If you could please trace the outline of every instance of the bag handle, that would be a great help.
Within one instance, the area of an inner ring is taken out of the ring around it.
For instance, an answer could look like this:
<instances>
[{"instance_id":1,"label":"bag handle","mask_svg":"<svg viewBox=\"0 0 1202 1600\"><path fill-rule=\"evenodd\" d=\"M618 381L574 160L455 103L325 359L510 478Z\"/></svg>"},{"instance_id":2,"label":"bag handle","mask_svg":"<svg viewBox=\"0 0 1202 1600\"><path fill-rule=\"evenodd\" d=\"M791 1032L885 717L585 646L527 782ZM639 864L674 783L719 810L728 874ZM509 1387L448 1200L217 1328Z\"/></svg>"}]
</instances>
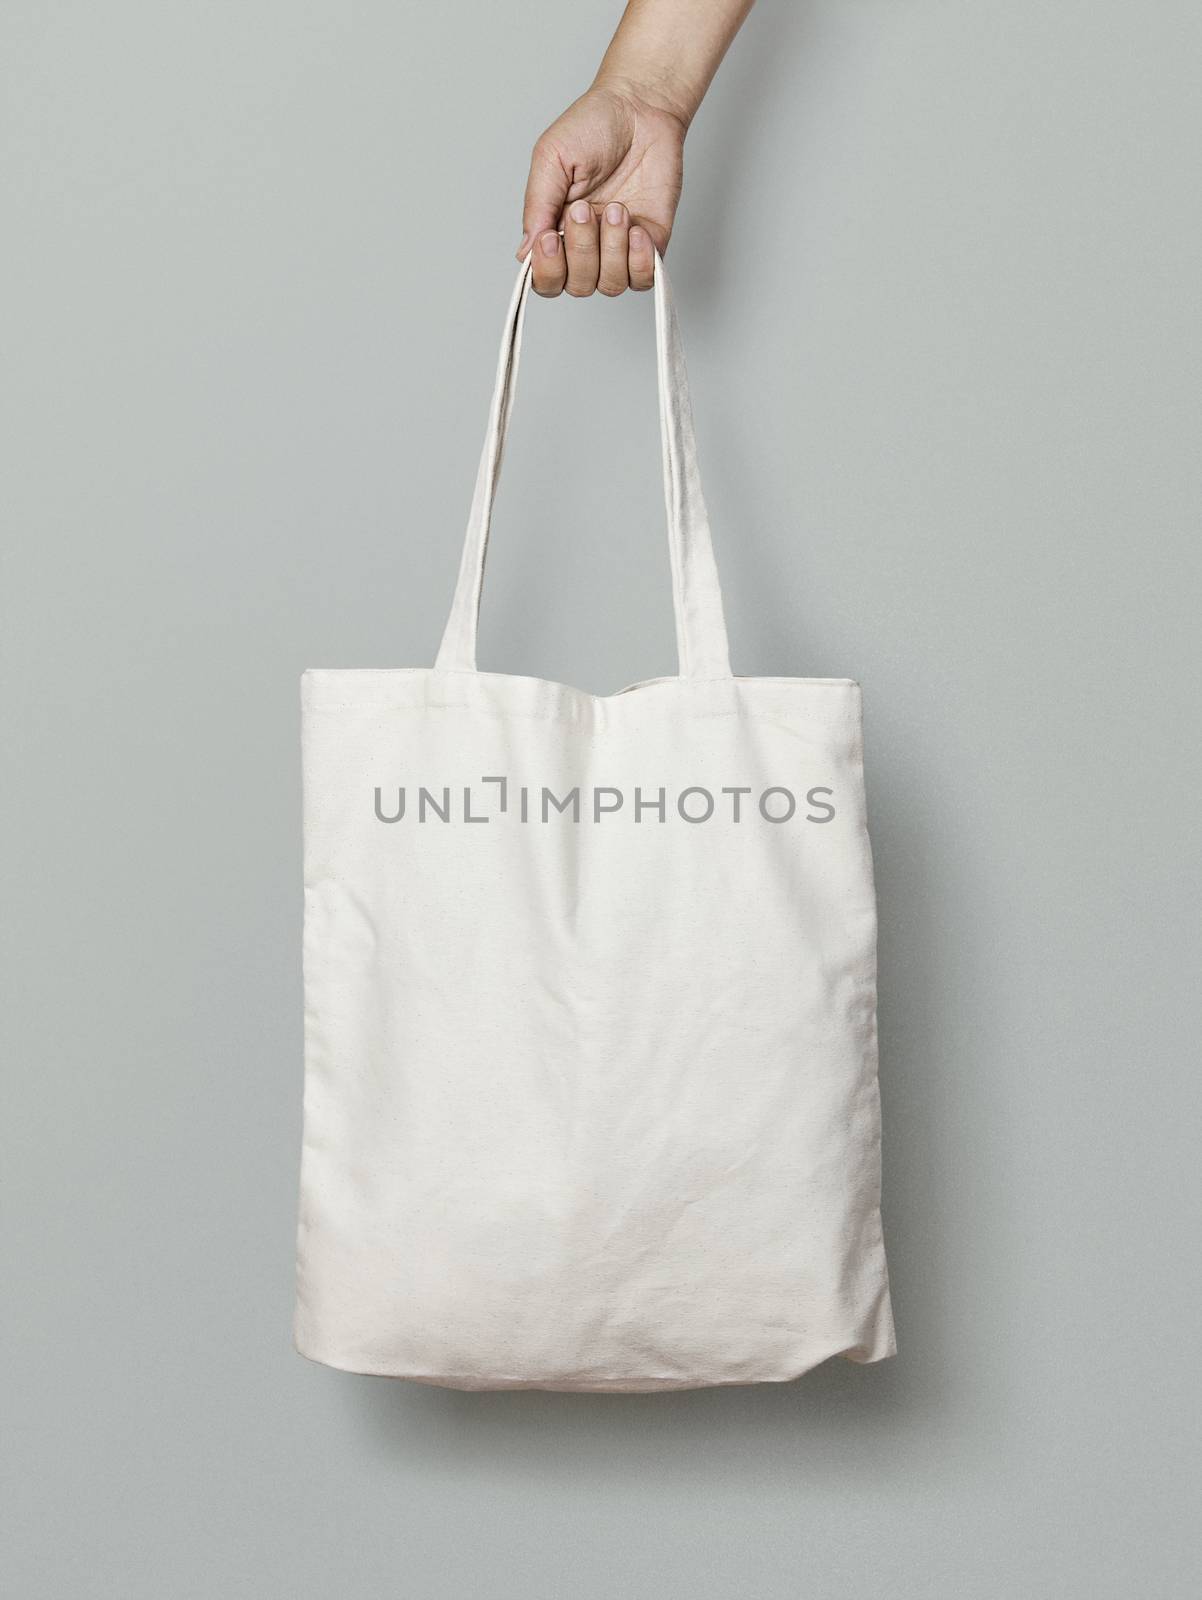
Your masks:
<instances>
[{"instance_id":1,"label":"bag handle","mask_svg":"<svg viewBox=\"0 0 1202 1600\"><path fill-rule=\"evenodd\" d=\"M658 389L665 494L680 678L729 678L731 674L721 594L699 473L688 383L678 324L662 259L656 250L654 281ZM505 322L492 401L452 607L435 664L438 671L475 671L480 600L493 506L515 390L524 321L531 285L532 252L520 269Z\"/></svg>"}]
</instances>

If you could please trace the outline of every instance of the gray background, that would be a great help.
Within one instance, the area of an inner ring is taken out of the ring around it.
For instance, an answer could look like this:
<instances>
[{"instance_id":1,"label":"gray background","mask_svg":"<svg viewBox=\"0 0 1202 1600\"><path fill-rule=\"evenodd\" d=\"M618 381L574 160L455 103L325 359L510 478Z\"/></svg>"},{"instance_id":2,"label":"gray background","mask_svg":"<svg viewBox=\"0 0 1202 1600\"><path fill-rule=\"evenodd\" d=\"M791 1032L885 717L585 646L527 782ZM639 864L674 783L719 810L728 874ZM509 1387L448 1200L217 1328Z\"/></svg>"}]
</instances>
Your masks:
<instances>
[{"instance_id":1,"label":"gray background","mask_svg":"<svg viewBox=\"0 0 1202 1600\"><path fill-rule=\"evenodd\" d=\"M836 1363L789 1387L644 1398L453 1394L318 1369L289 1345L300 1090L297 676L304 666L429 664L450 598L533 137L589 79L616 13L615 0L463 0L458 4L7 0L0 15L6 230L3 262L5 1131L5 1580L13 1599L234 1600L690 1597L1182 1597L1196 1593L1198 1295L1198 476L1190 465L1199 375L1198 7L1183 0L762 0L696 123L672 257L738 672L861 678L881 910L885 1206L901 1355L870 1370ZM674 668L655 431L650 301L537 303L489 574L481 664L605 690Z\"/></svg>"}]
</instances>

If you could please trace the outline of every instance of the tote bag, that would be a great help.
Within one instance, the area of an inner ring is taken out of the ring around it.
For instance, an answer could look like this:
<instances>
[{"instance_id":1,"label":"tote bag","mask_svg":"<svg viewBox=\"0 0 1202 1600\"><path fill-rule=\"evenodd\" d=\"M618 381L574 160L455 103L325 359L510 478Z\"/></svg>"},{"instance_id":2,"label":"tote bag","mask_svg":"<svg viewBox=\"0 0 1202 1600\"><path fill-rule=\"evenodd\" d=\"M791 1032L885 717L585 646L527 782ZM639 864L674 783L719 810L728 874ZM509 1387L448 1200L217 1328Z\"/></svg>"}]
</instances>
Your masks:
<instances>
[{"instance_id":1,"label":"tote bag","mask_svg":"<svg viewBox=\"0 0 1202 1600\"><path fill-rule=\"evenodd\" d=\"M862 778L860 689L853 680L732 677L679 336L662 262L657 259L654 296L661 431L679 673L600 697L557 682L478 670L476 632L489 525L511 407L530 277L523 265L506 320L492 406L451 613L433 670L308 670L303 676L305 1074L295 1336L300 1353L334 1367L455 1387L638 1391L786 1380L835 1355L870 1363L895 1352L880 1216L875 971L876 912Z\"/></svg>"}]
</instances>

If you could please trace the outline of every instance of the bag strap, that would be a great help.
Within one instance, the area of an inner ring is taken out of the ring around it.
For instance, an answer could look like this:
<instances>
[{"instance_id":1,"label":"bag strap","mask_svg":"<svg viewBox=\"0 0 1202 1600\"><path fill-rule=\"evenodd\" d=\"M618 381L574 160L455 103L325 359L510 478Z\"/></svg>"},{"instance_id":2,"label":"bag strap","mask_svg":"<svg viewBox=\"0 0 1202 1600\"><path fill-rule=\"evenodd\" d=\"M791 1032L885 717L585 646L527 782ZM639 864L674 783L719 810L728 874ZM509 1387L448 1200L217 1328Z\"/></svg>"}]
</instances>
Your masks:
<instances>
[{"instance_id":1,"label":"bag strap","mask_svg":"<svg viewBox=\"0 0 1202 1600\"><path fill-rule=\"evenodd\" d=\"M689 389L679 330L663 260L656 250L654 284L658 388L665 496L680 677L685 678L728 678L731 674L721 594L699 473ZM491 407L452 607L436 661L436 671L475 671L479 608L493 506L515 390L524 321L531 285L532 252L520 269L505 322Z\"/></svg>"}]
</instances>

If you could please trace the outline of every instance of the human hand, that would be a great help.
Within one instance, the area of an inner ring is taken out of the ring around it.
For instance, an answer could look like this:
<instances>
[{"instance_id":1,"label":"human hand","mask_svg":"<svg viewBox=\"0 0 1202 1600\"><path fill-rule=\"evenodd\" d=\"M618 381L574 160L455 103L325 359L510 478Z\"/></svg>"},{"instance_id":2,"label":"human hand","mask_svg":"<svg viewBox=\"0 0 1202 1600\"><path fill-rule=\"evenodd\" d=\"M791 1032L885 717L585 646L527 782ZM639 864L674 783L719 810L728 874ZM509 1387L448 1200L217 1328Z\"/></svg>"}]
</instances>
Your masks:
<instances>
[{"instance_id":1,"label":"human hand","mask_svg":"<svg viewBox=\"0 0 1202 1600\"><path fill-rule=\"evenodd\" d=\"M653 286L654 249L666 250L681 192L686 121L665 107L655 105L626 88L598 84L586 92L540 137L533 152L525 199L519 260L533 249L533 289L542 296L589 296L595 291L612 296Z\"/></svg>"}]
</instances>

